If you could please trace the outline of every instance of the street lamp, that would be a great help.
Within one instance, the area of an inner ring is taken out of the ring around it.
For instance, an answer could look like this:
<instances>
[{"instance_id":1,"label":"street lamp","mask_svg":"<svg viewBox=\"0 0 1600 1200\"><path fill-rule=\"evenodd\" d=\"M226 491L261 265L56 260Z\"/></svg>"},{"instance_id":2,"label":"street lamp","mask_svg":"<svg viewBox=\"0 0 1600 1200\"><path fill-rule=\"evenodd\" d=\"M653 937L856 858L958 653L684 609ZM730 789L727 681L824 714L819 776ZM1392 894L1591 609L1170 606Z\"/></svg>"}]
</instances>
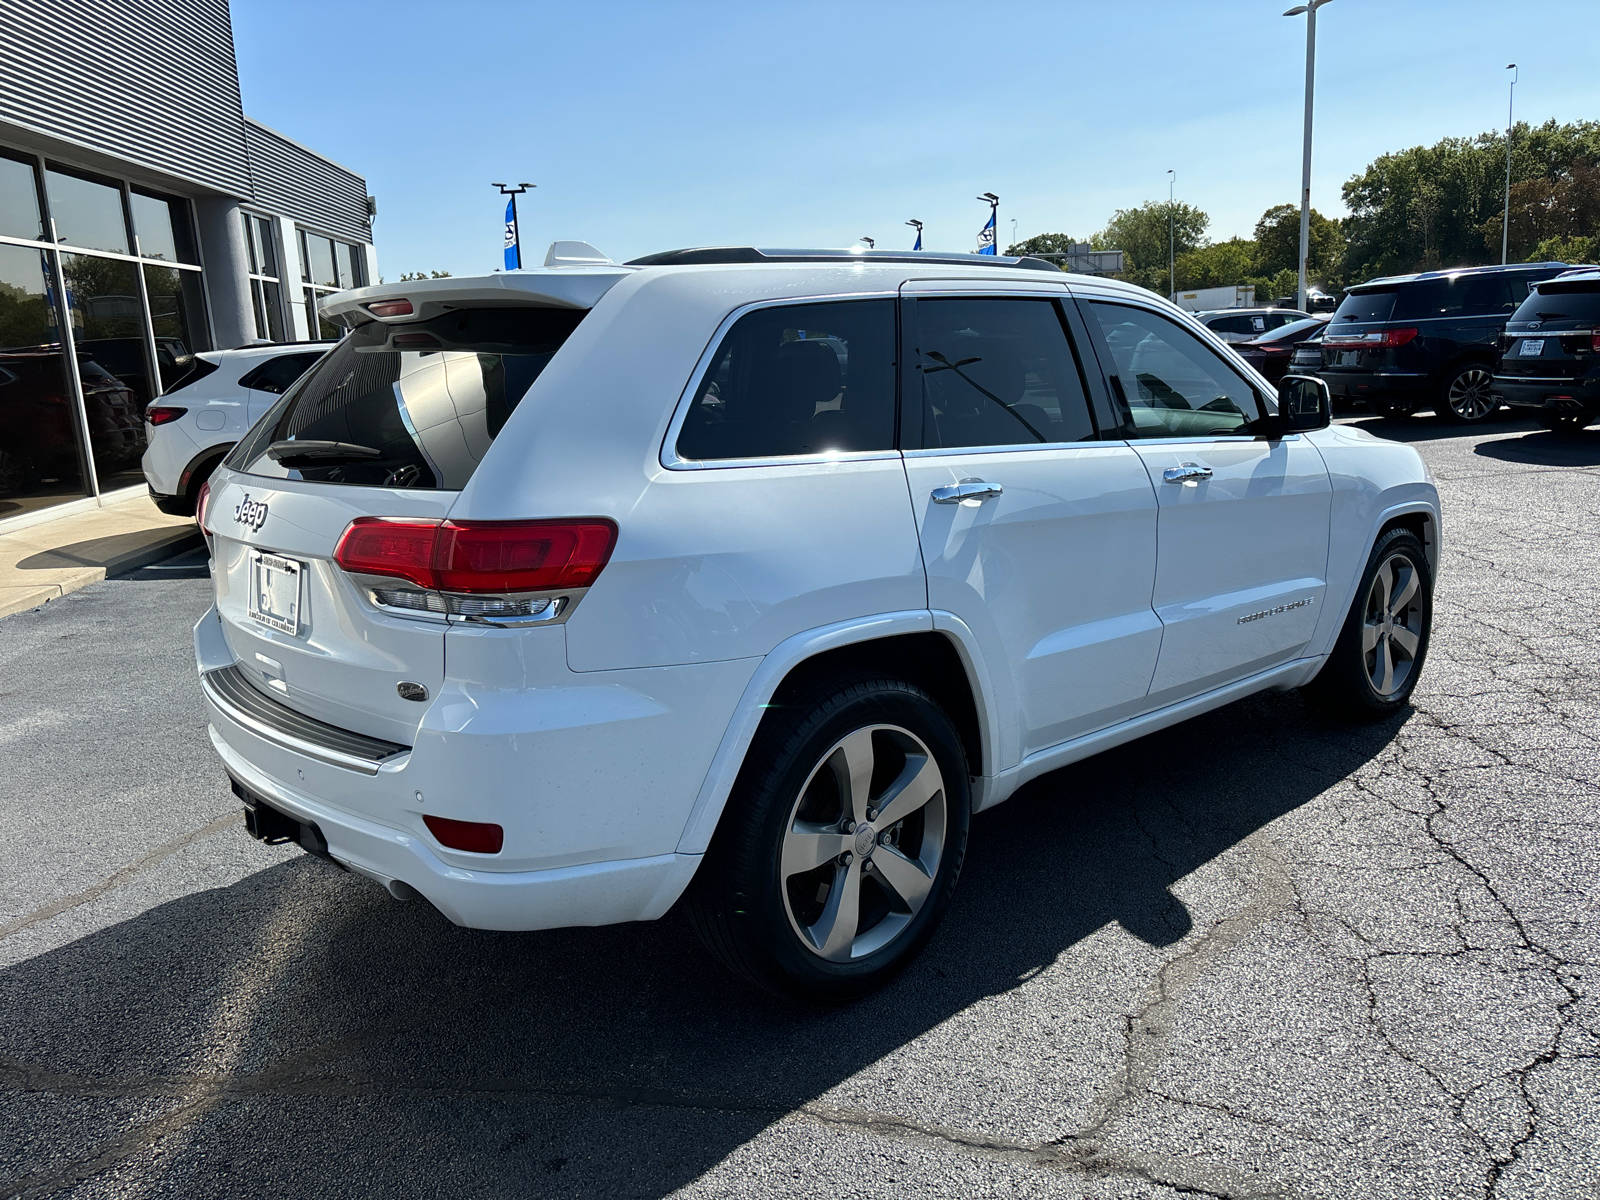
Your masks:
<instances>
[{"instance_id":1,"label":"street lamp","mask_svg":"<svg viewBox=\"0 0 1600 1200\"><path fill-rule=\"evenodd\" d=\"M1513 79L1510 86L1508 100L1508 123L1506 163L1505 204L1503 216L1502 251L1502 266L1507 264L1508 235L1509 227L1509 196L1511 180L1511 161L1512 139L1514 128L1513 118L1514 92L1519 73L1516 63L1506 65L1506 69L1513 71Z\"/></svg>"},{"instance_id":2,"label":"street lamp","mask_svg":"<svg viewBox=\"0 0 1600 1200\"><path fill-rule=\"evenodd\" d=\"M995 194L986 192L977 197L980 201L988 203L991 208L991 216L986 229L989 235L988 245L985 249L980 235L980 247L977 253L994 255L998 253L996 242L998 234L998 222L997 217L999 197Z\"/></svg>"},{"instance_id":3,"label":"street lamp","mask_svg":"<svg viewBox=\"0 0 1600 1200\"><path fill-rule=\"evenodd\" d=\"M1175 169L1168 169L1169 179L1169 299L1175 299L1175 190Z\"/></svg>"},{"instance_id":4,"label":"street lamp","mask_svg":"<svg viewBox=\"0 0 1600 1200\"><path fill-rule=\"evenodd\" d=\"M1287 17L1304 14L1307 18L1306 84L1305 91L1303 159L1297 307L1304 312L1307 292L1307 265L1309 249L1310 188L1315 47L1316 11L1331 0L1311 0L1306 4L1296 5L1282 14Z\"/></svg>"},{"instance_id":5,"label":"street lamp","mask_svg":"<svg viewBox=\"0 0 1600 1200\"><path fill-rule=\"evenodd\" d=\"M520 269L522 265L520 246L520 233L516 205L516 197L537 186L523 181L513 188L501 183L492 183L502 194L510 197L511 227L508 231L509 242L503 247L508 250L514 249L515 264L506 263L507 269Z\"/></svg>"},{"instance_id":6,"label":"street lamp","mask_svg":"<svg viewBox=\"0 0 1600 1200\"><path fill-rule=\"evenodd\" d=\"M1017 245L1017 227L1018 223L1016 218L1011 218L1010 222L1013 228L1013 235L1011 245Z\"/></svg>"},{"instance_id":7,"label":"street lamp","mask_svg":"<svg viewBox=\"0 0 1600 1200\"><path fill-rule=\"evenodd\" d=\"M907 226L914 227L916 231L915 245L911 248L915 251L922 251L922 240L923 222L916 219L911 219L904 222Z\"/></svg>"}]
</instances>

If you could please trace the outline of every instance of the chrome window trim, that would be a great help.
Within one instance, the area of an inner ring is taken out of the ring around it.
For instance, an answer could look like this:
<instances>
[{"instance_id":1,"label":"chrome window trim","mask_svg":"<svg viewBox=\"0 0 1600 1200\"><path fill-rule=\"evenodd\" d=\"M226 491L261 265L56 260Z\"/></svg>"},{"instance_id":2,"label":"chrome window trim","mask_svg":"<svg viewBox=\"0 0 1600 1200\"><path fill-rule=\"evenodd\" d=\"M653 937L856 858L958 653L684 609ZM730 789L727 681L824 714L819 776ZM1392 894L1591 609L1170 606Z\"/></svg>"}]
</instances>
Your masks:
<instances>
[{"instance_id":1,"label":"chrome window trim","mask_svg":"<svg viewBox=\"0 0 1600 1200\"><path fill-rule=\"evenodd\" d=\"M698 359L680 396L660 447L658 461L663 468L673 471L694 471L801 465L815 465L842 462L897 460L900 452L893 447L883 450L856 451L757 458L699 460L683 458L677 454L676 444L699 382L710 368L726 336L736 322L750 312L768 308L853 300L879 299L898 300L898 288L892 291L879 289L859 292L830 292L819 295L774 298L747 303L732 310L718 325Z\"/></svg>"},{"instance_id":2,"label":"chrome window trim","mask_svg":"<svg viewBox=\"0 0 1600 1200\"><path fill-rule=\"evenodd\" d=\"M916 459L990 453L1008 453L1078 449L1127 445L1123 439L1092 439L1078 441L1019 443L996 445L986 445L908 449L901 452L906 459Z\"/></svg>"}]
</instances>

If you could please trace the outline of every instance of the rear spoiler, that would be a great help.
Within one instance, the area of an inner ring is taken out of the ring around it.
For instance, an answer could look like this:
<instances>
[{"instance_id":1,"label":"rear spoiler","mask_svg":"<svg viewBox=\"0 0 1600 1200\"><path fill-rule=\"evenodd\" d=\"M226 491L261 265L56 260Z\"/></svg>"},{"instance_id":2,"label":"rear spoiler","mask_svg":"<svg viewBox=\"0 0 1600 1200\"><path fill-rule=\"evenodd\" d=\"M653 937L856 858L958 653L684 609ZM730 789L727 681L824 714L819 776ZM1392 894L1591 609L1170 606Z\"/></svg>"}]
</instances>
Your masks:
<instances>
[{"instance_id":1,"label":"rear spoiler","mask_svg":"<svg viewBox=\"0 0 1600 1200\"><path fill-rule=\"evenodd\" d=\"M585 310L592 308L612 286L638 269L615 264L528 269L480 276L434 278L371 286L334 293L321 303L320 311L327 319L352 327L377 319L395 325L432 318L452 309L509 306L546 307Z\"/></svg>"}]
</instances>

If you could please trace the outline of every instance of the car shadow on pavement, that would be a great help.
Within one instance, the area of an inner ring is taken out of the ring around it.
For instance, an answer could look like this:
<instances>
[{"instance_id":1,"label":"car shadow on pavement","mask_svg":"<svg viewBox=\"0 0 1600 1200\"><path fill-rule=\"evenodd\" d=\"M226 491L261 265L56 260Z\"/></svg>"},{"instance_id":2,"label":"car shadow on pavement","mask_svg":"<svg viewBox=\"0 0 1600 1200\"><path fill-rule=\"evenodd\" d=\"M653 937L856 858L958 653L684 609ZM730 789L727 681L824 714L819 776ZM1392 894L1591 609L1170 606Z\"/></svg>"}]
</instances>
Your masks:
<instances>
[{"instance_id":1,"label":"car shadow on pavement","mask_svg":"<svg viewBox=\"0 0 1600 1200\"><path fill-rule=\"evenodd\" d=\"M1512 432L1540 428L1528 419L1503 410L1492 418L1473 424L1453 424L1432 415L1421 415L1396 419L1353 413L1339 422L1388 440L1407 443L1479 437L1499 432Z\"/></svg>"},{"instance_id":2,"label":"car shadow on pavement","mask_svg":"<svg viewBox=\"0 0 1600 1200\"><path fill-rule=\"evenodd\" d=\"M1015 1064L980 1041L931 1081L918 1078L917 1054L958 1055L972 1029L991 1030L1011 991L1113 922L1155 947L1175 944L1197 925L1171 887L1261 828L1310 801L1381 751L1402 723L1336 729L1311 717L1295 693L1251 698L1040 779L1004 806L975 818L968 861L949 916L928 950L887 990L853 1005L820 1011L780 1001L729 977L700 949L679 910L656 923L520 934L459 930L423 903L400 904L376 885L306 856L279 863L230 886L183 897L0 972L0 1143L0 1194L48 1194L105 1171L147 1196L549 1195L661 1197L692 1181L789 1112L808 1103L917 1117L927 1087L1016 1088ZM1167 954L1132 953L1123 939L1096 951L1099 975L1084 982L1108 1024L1138 1005ZM1105 1079L1081 1022L1061 1024L1057 1057L1082 1060L1084 1104Z\"/></svg>"},{"instance_id":3,"label":"car shadow on pavement","mask_svg":"<svg viewBox=\"0 0 1600 1200\"><path fill-rule=\"evenodd\" d=\"M1561 467L1588 467L1600 465L1600 428L1592 428L1569 434L1559 434L1543 430L1521 436L1485 442L1474 449L1475 454L1514 463Z\"/></svg>"}]
</instances>

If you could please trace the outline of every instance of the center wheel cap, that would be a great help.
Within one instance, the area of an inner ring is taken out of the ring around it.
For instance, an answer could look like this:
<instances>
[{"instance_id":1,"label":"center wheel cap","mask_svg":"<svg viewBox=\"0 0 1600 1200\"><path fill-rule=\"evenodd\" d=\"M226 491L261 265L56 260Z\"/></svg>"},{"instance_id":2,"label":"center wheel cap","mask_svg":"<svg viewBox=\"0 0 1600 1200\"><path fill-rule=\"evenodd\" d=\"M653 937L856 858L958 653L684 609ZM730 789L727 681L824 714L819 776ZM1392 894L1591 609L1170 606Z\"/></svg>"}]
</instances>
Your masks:
<instances>
[{"instance_id":1,"label":"center wheel cap","mask_svg":"<svg viewBox=\"0 0 1600 1200\"><path fill-rule=\"evenodd\" d=\"M870 856L876 844L876 834L871 825L863 823L856 828L854 835L854 849L858 857L865 858Z\"/></svg>"}]
</instances>

